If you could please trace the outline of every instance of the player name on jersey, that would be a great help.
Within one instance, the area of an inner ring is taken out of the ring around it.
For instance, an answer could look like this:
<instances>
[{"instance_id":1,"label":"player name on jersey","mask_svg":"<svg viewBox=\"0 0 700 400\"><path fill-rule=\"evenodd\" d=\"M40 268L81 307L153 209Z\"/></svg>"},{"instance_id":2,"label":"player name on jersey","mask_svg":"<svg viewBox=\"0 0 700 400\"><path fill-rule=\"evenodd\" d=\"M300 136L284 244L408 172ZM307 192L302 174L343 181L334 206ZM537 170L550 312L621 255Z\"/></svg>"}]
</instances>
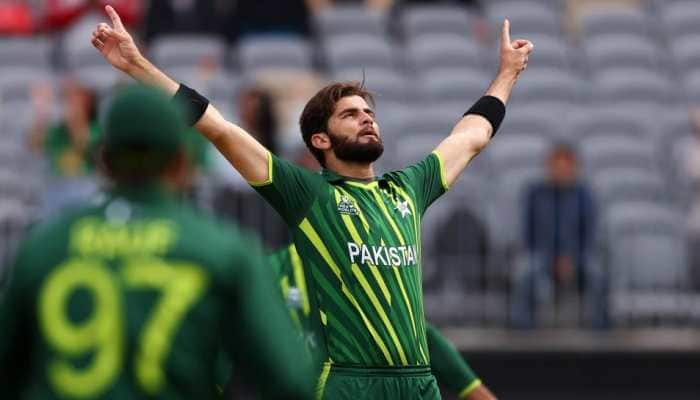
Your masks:
<instances>
[{"instance_id":1,"label":"player name on jersey","mask_svg":"<svg viewBox=\"0 0 700 400\"><path fill-rule=\"evenodd\" d=\"M348 242L347 247L350 259L352 263L366 264L370 264L378 266L407 266L416 265L417 261L417 249L415 245L403 246L381 246L358 244L352 242Z\"/></svg>"}]
</instances>

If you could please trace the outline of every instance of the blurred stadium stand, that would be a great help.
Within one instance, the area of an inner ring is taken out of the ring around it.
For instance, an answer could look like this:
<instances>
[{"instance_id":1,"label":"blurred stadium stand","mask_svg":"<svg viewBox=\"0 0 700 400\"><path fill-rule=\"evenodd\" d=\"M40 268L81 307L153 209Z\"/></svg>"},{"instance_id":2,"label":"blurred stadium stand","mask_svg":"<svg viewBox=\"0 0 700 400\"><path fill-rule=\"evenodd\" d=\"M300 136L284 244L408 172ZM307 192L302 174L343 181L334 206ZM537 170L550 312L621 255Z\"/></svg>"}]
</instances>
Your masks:
<instances>
[{"instance_id":1,"label":"blurred stadium stand","mask_svg":"<svg viewBox=\"0 0 700 400\"><path fill-rule=\"evenodd\" d=\"M600 207L599 236L593 254L610 278L608 305L613 329L694 329L700 327L700 281L700 265L691 255L699 233L691 228L700 202L700 129L693 126L689 110L700 105L700 1L639 0L640 7L605 7L582 16L580 37L566 28L565 1L485 1L481 11L451 4L400 4L386 14L347 3L313 15L310 37L280 34L247 36L232 44L213 34L160 34L146 48L158 66L207 93L227 116L236 116L238 92L262 75L282 73L308 74L330 79L364 80L376 94L378 118L387 147L381 167L397 169L423 157L448 133L465 108L482 94L495 71L497 27L504 16L510 18L514 37L528 37L536 44L528 68L517 85L501 132L445 198L433 205L424 221L425 305L428 318L455 328L451 336L459 343L489 330L508 330L511 289L518 261L523 256L522 191L531 181L544 178L546 154L551 145L565 141L578 151L584 180L590 183ZM0 37L0 266L6 266L20 232L38 216L45 190L51 187L51 177L41 168L41 160L25 149L32 118L31 86L39 81L54 80L67 73L89 82L105 96L124 79L106 67L84 37L84 43L63 43L56 35L28 37ZM244 184L211 171L200 177L197 187L202 205L262 232L269 245L279 246L287 239L280 222ZM479 19L494 27L486 36L476 34ZM556 309L544 326L557 330ZM477 349L481 342L462 344L464 349ZM290 157L303 144L298 140L297 147L283 154ZM292 103L293 122L301 108ZM590 344L609 343L599 337Z\"/></svg>"}]
</instances>

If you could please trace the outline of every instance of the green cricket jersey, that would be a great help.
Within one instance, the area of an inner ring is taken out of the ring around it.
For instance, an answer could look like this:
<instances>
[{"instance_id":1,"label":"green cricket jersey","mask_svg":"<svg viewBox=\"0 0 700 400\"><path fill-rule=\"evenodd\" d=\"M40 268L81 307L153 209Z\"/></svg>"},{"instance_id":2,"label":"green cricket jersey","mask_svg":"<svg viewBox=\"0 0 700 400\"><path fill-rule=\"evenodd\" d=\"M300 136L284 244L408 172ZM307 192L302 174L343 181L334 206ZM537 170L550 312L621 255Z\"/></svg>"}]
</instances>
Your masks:
<instances>
[{"instance_id":1,"label":"green cricket jersey","mask_svg":"<svg viewBox=\"0 0 700 400\"><path fill-rule=\"evenodd\" d=\"M308 350L312 352L317 351L317 341L310 326L310 319L311 311L308 296L307 286L302 261L295 246L292 244L269 255L269 264L278 276L279 285L292 318L304 339ZM465 398L481 385L482 383L456 349L447 339L442 336L436 328L427 323L426 332L431 362L431 369L438 382L446 387L461 398Z\"/></svg>"},{"instance_id":2,"label":"green cricket jersey","mask_svg":"<svg viewBox=\"0 0 700 400\"><path fill-rule=\"evenodd\" d=\"M0 303L0 383L7 398L125 398L202 399L215 397L215 361L220 349L224 349L241 374L251 381L263 381L269 398L305 398L310 395L314 381L310 367L304 360L308 358L301 348L270 271L263 263L258 244L232 227L217 223L155 189L137 191L117 191L102 204L77 211L34 229L20 247L9 289Z\"/></svg>"},{"instance_id":3,"label":"green cricket jersey","mask_svg":"<svg viewBox=\"0 0 700 400\"><path fill-rule=\"evenodd\" d=\"M306 277L312 331L319 347L320 362L354 366L428 366L429 358L422 301L420 242L421 219L428 206L447 190L442 162L434 152L419 163L400 171L388 173L370 182L361 182L342 177L328 170L316 174L269 154L269 181L251 184L280 214L290 228Z\"/></svg>"}]
</instances>

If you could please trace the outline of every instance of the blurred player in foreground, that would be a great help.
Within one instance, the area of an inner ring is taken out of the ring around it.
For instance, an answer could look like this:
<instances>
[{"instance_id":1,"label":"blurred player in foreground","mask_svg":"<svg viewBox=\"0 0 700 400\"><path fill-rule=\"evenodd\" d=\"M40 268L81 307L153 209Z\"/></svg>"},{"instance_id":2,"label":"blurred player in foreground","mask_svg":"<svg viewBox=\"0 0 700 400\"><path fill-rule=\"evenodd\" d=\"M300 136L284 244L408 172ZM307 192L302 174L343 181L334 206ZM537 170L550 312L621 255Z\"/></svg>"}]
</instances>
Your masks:
<instances>
[{"instance_id":1,"label":"blurred player in foreground","mask_svg":"<svg viewBox=\"0 0 700 400\"><path fill-rule=\"evenodd\" d=\"M309 285L312 329L319 341L316 362L322 368L317 387L317 399L355 399L360 395L373 399L440 399L439 390L431 371L422 298L421 219L428 207L454 183L472 159L487 146L505 116L505 106L519 75L526 67L533 44L526 40L511 41L509 23L504 21L501 37L499 70L487 93L464 113L448 136L423 160L405 169L375 177L373 163L384 153L380 132L372 107L372 96L361 85L336 83L321 89L307 104L300 119L303 140L325 170L316 174L278 158L240 127L227 121L201 94L171 79L142 56L114 9L106 6L113 26L100 22L92 36L92 43L112 65L141 82L156 86L189 105L188 121L213 143L232 165L279 213L288 225L296 248L302 258Z\"/></svg>"},{"instance_id":2,"label":"blurred player in foreground","mask_svg":"<svg viewBox=\"0 0 700 400\"><path fill-rule=\"evenodd\" d=\"M103 203L79 209L34 228L20 247L9 287L0 304L0 384L3 398L116 398L203 399L215 397L215 359L222 347L245 379L258 384L266 398L305 399L312 395L313 381L309 360L293 332L293 326L256 242L230 226L220 224L177 201L167 187L175 188L183 167L185 125L168 96L152 88L132 87L117 95L106 117L102 165L115 187Z\"/></svg>"},{"instance_id":3,"label":"blurred player in foreground","mask_svg":"<svg viewBox=\"0 0 700 400\"><path fill-rule=\"evenodd\" d=\"M494 400L495 397L476 375L451 343L432 325L426 324L427 338L432 371L437 381L461 399L472 400ZM310 315L311 311L303 263L293 243L292 244L269 255L269 262L278 277L279 286L295 325L300 333L308 351L313 352L317 351L318 340L310 326Z\"/></svg>"}]
</instances>

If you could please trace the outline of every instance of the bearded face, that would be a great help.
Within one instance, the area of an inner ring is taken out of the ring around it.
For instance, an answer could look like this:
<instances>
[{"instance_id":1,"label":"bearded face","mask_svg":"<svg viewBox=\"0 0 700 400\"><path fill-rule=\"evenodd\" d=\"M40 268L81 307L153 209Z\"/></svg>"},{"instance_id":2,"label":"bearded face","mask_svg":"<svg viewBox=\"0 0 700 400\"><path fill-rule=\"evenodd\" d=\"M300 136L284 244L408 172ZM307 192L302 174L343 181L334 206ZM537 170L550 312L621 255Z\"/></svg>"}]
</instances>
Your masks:
<instances>
[{"instance_id":1,"label":"bearded face","mask_svg":"<svg viewBox=\"0 0 700 400\"><path fill-rule=\"evenodd\" d=\"M330 140L331 149L339 160L355 163L371 163L375 161L383 154L384 148L373 111L368 105L364 99L358 96L350 96L341 99L336 106L336 111L330 119L327 128L327 133Z\"/></svg>"}]
</instances>

